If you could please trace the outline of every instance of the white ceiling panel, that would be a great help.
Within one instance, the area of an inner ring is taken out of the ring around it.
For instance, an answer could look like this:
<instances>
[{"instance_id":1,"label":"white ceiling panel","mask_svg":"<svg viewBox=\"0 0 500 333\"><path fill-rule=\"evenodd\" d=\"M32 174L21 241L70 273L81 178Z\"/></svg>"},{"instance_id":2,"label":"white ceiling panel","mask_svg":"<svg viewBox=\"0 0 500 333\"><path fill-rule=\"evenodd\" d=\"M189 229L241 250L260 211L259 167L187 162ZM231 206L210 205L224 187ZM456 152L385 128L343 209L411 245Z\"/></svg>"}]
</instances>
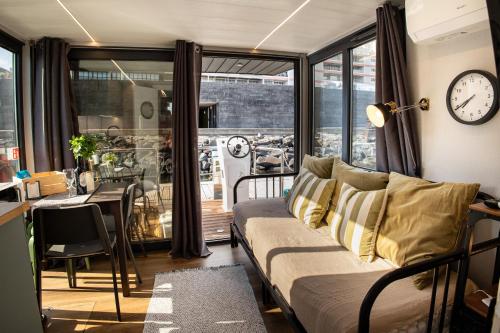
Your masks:
<instances>
[{"instance_id":1,"label":"white ceiling panel","mask_svg":"<svg viewBox=\"0 0 500 333\"><path fill-rule=\"evenodd\" d=\"M61 0L80 22L101 45L140 46L168 47L174 45L176 39L193 40L203 45L212 46L244 48L253 48L280 23L302 4L304 0L117 0ZM311 0L308 4L264 43L260 48L272 50L309 53L350 32L375 20L375 9L384 0ZM36 39L46 36L63 38L74 44L86 45L91 43L88 36L82 31L55 0L0 0L0 24L18 36L28 39Z\"/></svg>"}]
</instances>

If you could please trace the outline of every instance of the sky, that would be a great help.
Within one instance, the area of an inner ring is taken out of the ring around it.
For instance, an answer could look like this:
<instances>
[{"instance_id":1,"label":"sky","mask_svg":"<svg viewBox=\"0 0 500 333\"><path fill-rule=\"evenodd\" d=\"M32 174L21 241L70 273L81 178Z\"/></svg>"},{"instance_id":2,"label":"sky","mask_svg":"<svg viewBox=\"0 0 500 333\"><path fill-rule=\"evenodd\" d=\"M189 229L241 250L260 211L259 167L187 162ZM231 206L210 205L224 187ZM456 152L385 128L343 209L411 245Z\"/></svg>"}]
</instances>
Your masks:
<instances>
[{"instance_id":1,"label":"sky","mask_svg":"<svg viewBox=\"0 0 500 333\"><path fill-rule=\"evenodd\" d=\"M9 71L11 71L12 67L12 53L0 47L0 68L3 68Z\"/></svg>"}]
</instances>

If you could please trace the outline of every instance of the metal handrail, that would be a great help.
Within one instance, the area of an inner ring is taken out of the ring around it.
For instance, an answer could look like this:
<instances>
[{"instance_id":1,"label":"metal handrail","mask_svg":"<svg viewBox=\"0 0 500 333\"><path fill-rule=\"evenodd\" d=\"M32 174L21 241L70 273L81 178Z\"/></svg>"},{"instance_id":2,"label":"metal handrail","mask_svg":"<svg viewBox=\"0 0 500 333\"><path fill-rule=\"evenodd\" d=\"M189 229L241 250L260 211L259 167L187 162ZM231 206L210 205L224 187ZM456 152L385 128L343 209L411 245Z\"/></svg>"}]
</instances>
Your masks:
<instances>
[{"instance_id":1,"label":"metal handrail","mask_svg":"<svg viewBox=\"0 0 500 333\"><path fill-rule=\"evenodd\" d=\"M439 267L446 265L446 281L440 317L439 328L439 332L443 331L450 276L450 264L463 260L466 256L466 250L461 248L452 252L420 262L396 269L386 274L374 283L365 296L360 308L358 327L358 332L362 333L369 332L370 322L370 316L373 305L379 295L387 286L396 281L430 270L434 270L432 293L431 302L427 327L427 332L431 332L434 313L434 309L439 272Z\"/></svg>"},{"instance_id":2,"label":"metal handrail","mask_svg":"<svg viewBox=\"0 0 500 333\"><path fill-rule=\"evenodd\" d=\"M289 173L265 174L257 175L252 175L244 176L238 179L235 184L233 190L233 202L235 205L238 201L237 200L237 190L240 183L246 180L257 179L265 178L286 177L294 177L298 175L298 172L291 172Z\"/></svg>"}]
</instances>

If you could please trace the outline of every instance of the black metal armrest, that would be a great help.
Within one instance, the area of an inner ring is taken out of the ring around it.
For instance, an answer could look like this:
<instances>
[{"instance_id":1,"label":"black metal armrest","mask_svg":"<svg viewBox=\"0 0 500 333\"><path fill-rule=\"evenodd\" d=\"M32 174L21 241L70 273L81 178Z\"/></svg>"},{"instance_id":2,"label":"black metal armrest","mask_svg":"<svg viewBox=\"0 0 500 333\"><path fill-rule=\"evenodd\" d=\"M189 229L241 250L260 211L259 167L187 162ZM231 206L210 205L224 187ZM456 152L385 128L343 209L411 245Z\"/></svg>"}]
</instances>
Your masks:
<instances>
[{"instance_id":1,"label":"black metal armrest","mask_svg":"<svg viewBox=\"0 0 500 333\"><path fill-rule=\"evenodd\" d=\"M450 264L463 260L467 252L463 249L459 249L452 252L410 265L396 269L386 274L376 281L374 285L370 288L361 305L359 316L358 328L358 332L363 333L369 332L370 324L370 316L373 305L379 295L387 286L396 281L413 275L431 270L434 270L432 289L432 295L427 326L427 330L429 333L432 326L436 294L439 277L439 268L446 265L446 273L442 307L440 315L439 332L443 330L446 307L450 276Z\"/></svg>"},{"instance_id":2,"label":"black metal armrest","mask_svg":"<svg viewBox=\"0 0 500 333\"><path fill-rule=\"evenodd\" d=\"M233 198L234 202L232 203L236 204L238 202L237 199L237 191L238 187L243 181L248 180L266 178L289 177L294 177L298 175L298 172L291 172L289 173L279 173L271 174L253 175L245 176L238 179L234 186L233 191Z\"/></svg>"}]
</instances>

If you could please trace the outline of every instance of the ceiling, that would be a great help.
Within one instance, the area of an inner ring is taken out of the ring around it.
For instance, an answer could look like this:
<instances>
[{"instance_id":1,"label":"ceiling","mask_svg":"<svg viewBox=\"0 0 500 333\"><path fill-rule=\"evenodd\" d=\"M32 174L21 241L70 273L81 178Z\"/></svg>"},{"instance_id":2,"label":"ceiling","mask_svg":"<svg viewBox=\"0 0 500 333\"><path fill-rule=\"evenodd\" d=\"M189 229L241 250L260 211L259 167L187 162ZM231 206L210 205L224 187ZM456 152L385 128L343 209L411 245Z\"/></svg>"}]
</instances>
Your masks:
<instances>
[{"instance_id":1,"label":"ceiling","mask_svg":"<svg viewBox=\"0 0 500 333\"><path fill-rule=\"evenodd\" d=\"M99 44L111 46L166 47L173 46L176 39L192 40L206 46L241 48L253 48L277 26L305 1L303 0L150 0L146 1L128 0L61 0L64 4L96 40ZM384 0L312 0L261 45L260 49L269 50L310 53L354 31L375 21L375 10ZM55 0L0 0L0 23L6 30L23 39L36 39L47 36L64 38L73 44L84 45L91 44L89 38Z\"/></svg>"}]
</instances>

